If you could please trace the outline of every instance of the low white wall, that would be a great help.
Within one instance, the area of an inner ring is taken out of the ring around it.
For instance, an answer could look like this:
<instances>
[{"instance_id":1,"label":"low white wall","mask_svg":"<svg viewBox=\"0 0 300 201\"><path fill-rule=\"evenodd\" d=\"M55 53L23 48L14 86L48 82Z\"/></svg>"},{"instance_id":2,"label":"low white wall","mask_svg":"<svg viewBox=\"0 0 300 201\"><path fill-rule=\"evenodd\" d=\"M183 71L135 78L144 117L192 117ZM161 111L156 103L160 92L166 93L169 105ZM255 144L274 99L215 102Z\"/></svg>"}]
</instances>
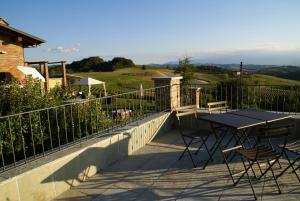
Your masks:
<instances>
[{"instance_id":1,"label":"low white wall","mask_svg":"<svg viewBox=\"0 0 300 201\"><path fill-rule=\"evenodd\" d=\"M39 160L38 160L19 168L27 169L25 171L16 169L8 171L0 175L1 180L0 187L0 200L11 201L15 200L22 201L30 201L28 200L43 201L50 200L67 190L99 172L103 168L116 161L131 154L140 148L144 146L155 137L158 133L165 132L170 129L173 121L168 112L154 115L143 120L138 123L134 123L115 131L113 135L103 138L95 139L83 148L78 145L63 151L66 152L62 157L60 152L53 154L48 158L58 158L49 162L50 160L45 163L46 158L40 159L44 164L38 166ZM18 171L23 172L16 175Z\"/></svg>"}]
</instances>

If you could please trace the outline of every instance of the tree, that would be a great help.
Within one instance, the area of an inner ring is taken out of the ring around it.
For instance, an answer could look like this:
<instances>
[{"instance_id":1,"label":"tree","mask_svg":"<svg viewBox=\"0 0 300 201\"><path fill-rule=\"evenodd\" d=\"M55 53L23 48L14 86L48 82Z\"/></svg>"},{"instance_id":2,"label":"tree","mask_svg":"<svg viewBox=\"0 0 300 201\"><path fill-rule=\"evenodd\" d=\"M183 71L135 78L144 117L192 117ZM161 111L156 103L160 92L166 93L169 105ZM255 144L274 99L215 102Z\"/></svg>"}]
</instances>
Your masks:
<instances>
[{"instance_id":1,"label":"tree","mask_svg":"<svg viewBox=\"0 0 300 201\"><path fill-rule=\"evenodd\" d=\"M186 86L186 85L190 85L193 78L193 73L195 69L194 65L190 63L190 58L189 58L185 56L183 59L179 59L179 64L177 68L175 69L175 73L179 74L183 77L182 84Z\"/></svg>"},{"instance_id":2,"label":"tree","mask_svg":"<svg viewBox=\"0 0 300 201\"><path fill-rule=\"evenodd\" d=\"M135 66L135 65L131 59L127 59L122 57L115 57L110 61L110 65L112 66L112 69L124 68L131 67Z\"/></svg>"},{"instance_id":3,"label":"tree","mask_svg":"<svg viewBox=\"0 0 300 201\"><path fill-rule=\"evenodd\" d=\"M71 70L75 72L81 72L96 71L104 64L104 60L101 58L97 56L93 57L85 58L79 61L75 61L68 65L67 68L69 70Z\"/></svg>"},{"instance_id":4,"label":"tree","mask_svg":"<svg viewBox=\"0 0 300 201\"><path fill-rule=\"evenodd\" d=\"M97 56L95 57L91 57L83 59L79 61L75 61L68 65L67 68L68 72L89 72L108 71L113 71L120 68L126 68L135 66L135 65L131 59L127 59L122 57L116 57L114 58L110 61L105 61L101 58Z\"/></svg>"}]
</instances>

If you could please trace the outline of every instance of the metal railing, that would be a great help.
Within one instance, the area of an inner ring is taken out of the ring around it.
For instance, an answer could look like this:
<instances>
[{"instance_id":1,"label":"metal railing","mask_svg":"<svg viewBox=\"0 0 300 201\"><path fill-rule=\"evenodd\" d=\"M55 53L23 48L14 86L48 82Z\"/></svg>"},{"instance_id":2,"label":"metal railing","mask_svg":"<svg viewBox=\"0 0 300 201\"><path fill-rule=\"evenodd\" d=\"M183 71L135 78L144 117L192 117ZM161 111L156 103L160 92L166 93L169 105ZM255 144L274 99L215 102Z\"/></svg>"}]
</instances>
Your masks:
<instances>
[{"instance_id":1,"label":"metal railing","mask_svg":"<svg viewBox=\"0 0 300 201\"><path fill-rule=\"evenodd\" d=\"M169 95L170 86L159 87L134 91L100 98L76 100L76 102L71 102L63 105L52 107L6 116L0 117L0 172L26 163L72 145L97 136L105 135L109 131L137 120L154 113L170 110L166 105L157 104L158 99L162 102L167 100Z\"/></svg>"},{"instance_id":2,"label":"metal railing","mask_svg":"<svg viewBox=\"0 0 300 201\"><path fill-rule=\"evenodd\" d=\"M300 112L300 86L274 85L222 85L193 85L182 87L181 91L182 97L182 104L187 105L192 103L195 95L193 89L201 87L200 94L200 108L207 108L207 102L222 101L226 100L228 104L231 109L243 109L245 108L260 109L277 112L285 112L291 114L295 114Z\"/></svg>"}]
</instances>

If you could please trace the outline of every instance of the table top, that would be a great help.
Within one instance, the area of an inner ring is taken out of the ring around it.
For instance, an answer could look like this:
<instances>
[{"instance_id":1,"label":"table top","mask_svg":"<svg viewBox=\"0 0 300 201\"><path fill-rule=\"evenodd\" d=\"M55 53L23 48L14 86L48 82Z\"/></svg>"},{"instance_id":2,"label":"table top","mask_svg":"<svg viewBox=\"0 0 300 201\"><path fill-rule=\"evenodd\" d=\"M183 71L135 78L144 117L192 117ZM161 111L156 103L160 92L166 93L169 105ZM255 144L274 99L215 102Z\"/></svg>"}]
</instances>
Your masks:
<instances>
[{"instance_id":1,"label":"table top","mask_svg":"<svg viewBox=\"0 0 300 201\"><path fill-rule=\"evenodd\" d=\"M270 112L254 110L241 110L237 111L218 114L213 114L205 116L200 116L197 118L222 125L233 128L238 130L266 124L271 122L278 121L283 119L290 118L291 116L283 114L279 114Z\"/></svg>"},{"instance_id":2,"label":"table top","mask_svg":"<svg viewBox=\"0 0 300 201\"><path fill-rule=\"evenodd\" d=\"M227 113L238 115L240 116L244 116L260 120L263 120L267 122L265 123L270 123L276 121L282 120L285 119L293 117L290 115L276 113L272 112L262 111L251 109L243 109L245 110L241 110L230 112Z\"/></svg>"},{"instance_id":3,"label":"table top","mask_svg":"<svg viewBox=\"0 0 300 201\"><path fill-rule=\"evenodd\" d=\"M226 113L222 113L220 114L214 114L203 116L199 116L198 118L203 120L222 125L236 129L243 129L256 126L258 125L262 125L266 124L266 121L252 118L244 116L235 115L235 114Z\"/></svg>"}]
</instances>

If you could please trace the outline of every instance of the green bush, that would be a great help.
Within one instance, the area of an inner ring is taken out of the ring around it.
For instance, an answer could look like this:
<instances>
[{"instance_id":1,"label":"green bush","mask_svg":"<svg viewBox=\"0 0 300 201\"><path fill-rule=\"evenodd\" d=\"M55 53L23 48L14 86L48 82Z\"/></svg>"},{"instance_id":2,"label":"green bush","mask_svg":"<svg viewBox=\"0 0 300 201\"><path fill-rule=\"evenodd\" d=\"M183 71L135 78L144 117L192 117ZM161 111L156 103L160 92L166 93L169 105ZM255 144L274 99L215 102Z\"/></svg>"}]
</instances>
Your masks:
<instances>
[{"instance_id":1,"label":"green bush","mask_svg":"<svg viewBox=\"0 0 300 201\"><path fill-rule=\"evenodd\" d=\"M0 86L0 116L2 116L38 109L52 106L62 104L63 100L66 98L62 89L57 87L57 88L52 89L50 93L44 93L41 87L41 83L35 80L31 79L27 79L26 81L22 82L22 84L15 80L8 83L2 83Z\"/></svg>"}]
</instances>

